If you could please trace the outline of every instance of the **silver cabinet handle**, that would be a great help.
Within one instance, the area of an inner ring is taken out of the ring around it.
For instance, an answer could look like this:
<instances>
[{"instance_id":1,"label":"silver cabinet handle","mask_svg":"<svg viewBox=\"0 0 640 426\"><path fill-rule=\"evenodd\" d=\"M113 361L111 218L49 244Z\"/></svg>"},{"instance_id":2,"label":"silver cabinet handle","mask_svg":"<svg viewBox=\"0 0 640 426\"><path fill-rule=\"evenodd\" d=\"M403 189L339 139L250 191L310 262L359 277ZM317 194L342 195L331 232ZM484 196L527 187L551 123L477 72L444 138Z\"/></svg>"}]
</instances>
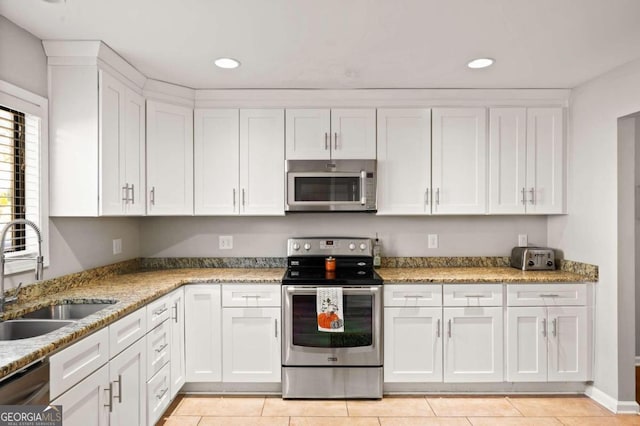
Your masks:
<instances>
[{"instance_id":1,"label":"silver cabinet handle","mask_svg":"<svg viewBox=\"0 0 640 426\"><path fill-rule=\"evenodd\" d=\"M552 321L552 333L553 337L557 337L557 318L554 318Z\"/></svg>"},{"instance_id":2,"label":"silver cabinet handle","mask_svg":"<svg viewBox=\"0 0 640 426\"><path fill-rule=\"evenodd\" d=\"M338 137L337 132L334 132L334 150L337 150L338 149L338 145L337 140L338 142Z\"/></svg>"},{"instance_id":3,"label":"silver cabinet handle","mask_svg":"<svg viewBox=\"0 0 640 426\"><path fill-rule=\"evenodd\" d=\"M275 325L274 329L275 333L275 338L279 337L278 336L278 321L276 317L275 321Z\"/></svg>"},{"instance_id":4,"label":"silver cabinet handle","mask_svg":"<svg viewBox=\"0 0 640 426\"><path fill-rule=\"evenodd\" d=\"M361 170L360 175L360 204L362 205L366 205L367 201L366 192L366 186L367 172L363 170Z\"/></svg>"},{"instance_id":5,"label":"silver cabinet handle","mask_svg":"<svg viewBox=\"0 0 640 426\"><path fill-rule=\"evenodd\" d=\"M123 201L126 203L124 204L128 204L129 199L128 196L128 189L129 191L128 184L126 183L125 182L125 186L122 187L123 195L121 201Z\"/></svg>"},{"instance_id":6,"label":"silver cabinet handle","mask_svg":"<svg viewBox=\"0 0 640 426\"><path fill-rule=\"evenodd\" d=\"M172 307L175 314L172 319L173 319L175 323L178 323L178 306L177 302L175 303L174 303L173 307Z\"/></svg>"},{"instance_id":7,"label":"silver cabinet handle","mask_svg":"<svg viewBox=\"0 0 640 426\"><path fill-rule=\"evenodd\" d=\"M118 379L114 381L114 383L118 383L118 396L117 394L118 402L121 403L122 403L122 376L120 375L118 375Z\"/></svg>"},{"instance_id":8,"label":"silver cabinet handle","mask_svg":"<svg viewBox=\"0 0 640 426\"><path fill-rule=\"evenodd\" d=\"M168 343L166 343L155 349L155 352L158 353L162 352L166 347L167 349Z\"/></svg>"},{"instance_id":9,"label":"silver cabinet handle","mask_svg":"<svg viewBox=\"0 0 640 426\"><path fill-rule=\"evenodd\" d=\"M523 187L521 191L522 195L522 197L521 201L523 205L526 205L526 194L525 196L526 191L524 187Z\"/></svg>"},{"instance_id":10,"label":"silver cabinet handle","mask_svg":"<svg viewBox=\"0 0 640 426\"><path fill-rule=\"evenodd\" d=\"M232 191L233 193L233 210L235 213L236 205L236 190L234 187Z\"/></svg>"},{"instance_id":11,"label":"silver cabinet handle","mask_svg":"<svg viewBox=\"0 0 640 426\"><path fill-rule=\"evenodd\" d=\"M162 307L164 308L160 308L153 311L153 315L158 316L162 314L167 311L168 311L168 308L166 307Z\"/></svg>"},{"instance_id":12,"label":"silver cabinet handle","mask_svg":"<svg viewBox=\"0 0 640 426\"><path fill-rule=\"evenodd\" d=\"M468 294L470 295L465 295L462 297L469 298L484 298L491 297L481 294Z\"/></svg>"},{"instance_id":13,"label":"silver cabinet handle","mask_svg":"<svg viewBox=\"0 0 640 426\"><path fill-rule=\"evenodd\" d=\"M168 387L167 387L158 394L156 396L157 399L160 400L165 396L168 391Z\"/></svg>"},{"instance_id":14,"label":"silver cabinet handle","mask_svg":"<svg viewBox=\"0 0 640 426\"><path fill-rule=\"evenodd\" d=\"M135 195L134 184L132 184L130 190L131 188L131 198L130 200L132 204L135 204Z\"/></svg>"},{"instance_id":15,"label":"silver cabinet handle","mask_svg":"<svg viewBox=\"0 0 640 426\"><path fill-rule=\"evenodd\" d=\"M325 132L325 150L328 150L329 149L328 140L328 134L329 133Z\"/></svg>"},{"instance_id":16,"label":"silver cabinet handle","mask_svg":"<svg viewBox=\"0 0 640 426\"><path fill-rule=\"evenodd\" d=\"M436 205L439 205L440 203L440 188L437 188L436 191Z\"/></svg>"},{"instance_id":17,"label":"silver cabinet handle","mask_svg":"<svg viewBox=\"0 0 640 426\"><path fill-rule=\"evenodd\" d=\"M532 187L529 191L531 195L530 204L535 204L535 189Z\"/></svg>"},{"instance_id":18,"label":"silver cabinet handle","mask_svg":"<svg viewBox=\"0 0 640 426\"><path fill-rule=\"evenodd\" d=\"M428 206L429 204L429 189L428 187L425 191L424 198L425 201L424 202L425 206Z\"/></svg>"},{"instance_id":19,"label":"silver cabinet handle","mask_svg":"<svg viewBox=\"0 0 640 426\"><path fill-rule=\"evenodd\" d=\"M436 334L439 339L441 337L441 333L440 329L441 325L441 321L439 318L437 321L436 329L437 327Z\"/></svg>"},{"instance_id":20,"label":"silver cabinet handle","mask_svg":"<svg viewBox=\"0 0 640 426\"><path fill-rule=\"evenodd\" d=\"M452 336L452 321L450 318L448 321L448 337L451 338Z\"/></svg>"},{"instance_id":21,"label":"silver cabinet handle","mask_svg":"<svg viewBox=\"0 0 640 426\"><path fill-rule=\"evenodd\" d=\"M538 297L560 297L560 295L558 294L539 294Z\"/></svg>"},{"instance_id":22,"label":"silver cabinet handle","mask_svg":"<svg viewBox=\"0 0 640 426\"><path fill-rule=\"evenodd\" d=\"M245 190L243 187L242 192L242 205L244 211L245 209Z\"/></svg>"},{"instance_id":23,"label":"silver cabinet handle","mask_svg":"<svg viewBox=\"0 0 640 426\"><path fill-rule=\"evenodd\" d=\"M546 318L543 318L542 321L542 331L543 337L547 337L547 322Z\"/></svg>"},{"instance_id":24,"label":"silver cabinet handle","mask_svg":"<svg viewBox=\"0 0 640 426\"><path fill-rule=\"evenodd\" d=\"M422 298L425 296L421 295L405 295L404 298Z\"/></svg>"},{"instance_id":25,"label":"silver cabinet handle","mask_svg":"<svg viewBox=\"0 0 640 426\"><path fill-rule=\"evenodd\" d=\"M151 205L155 205L155 187L152 187L151 191L150 192L150 203Z\"/></svg>"},{"instance_id":26,"label":"silver cabinet handle","mask_svg":"<svg viewBox=\"0 0 640 426\"><path fill-rule=\"evenodd\" d=\"M108 407L110 414L113 410L113 400L112 402L113 394L113 382L112 384L110 381L109 386L106 390L108 394L108 403L103 405L105 406L103 407Z\"/></svg>"}]
</instances>

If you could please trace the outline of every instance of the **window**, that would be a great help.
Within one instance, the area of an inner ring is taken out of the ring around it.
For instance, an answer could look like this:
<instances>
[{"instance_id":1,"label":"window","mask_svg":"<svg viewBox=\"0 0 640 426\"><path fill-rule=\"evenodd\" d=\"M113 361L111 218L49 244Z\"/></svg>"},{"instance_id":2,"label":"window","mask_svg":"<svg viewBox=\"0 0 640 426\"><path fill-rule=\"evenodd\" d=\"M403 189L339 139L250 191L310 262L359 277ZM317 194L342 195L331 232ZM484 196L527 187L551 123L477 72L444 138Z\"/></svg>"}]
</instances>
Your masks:
<instances>
[{"instance_id":1,"label":"window","mask_svg":"<svg viewBox=\"0 0 640 426\"><path fill-rule=\"evenodd\" d=\"M26 219L32 221L40 228L43 241L43 254L45 258L45 265L48 265L48 225L46 181L47 171L45 155L46 145L47 111L47 103L45 99L4 82L0 80L0 229L4 229L5 225L14 219ZM5 254L8 260L5 267L5 274L35 269L35 260L31 259L37 255L38 239L36 233L29 227L21 224L10 228L5 237Z\"/></svg>"}]
</instances>

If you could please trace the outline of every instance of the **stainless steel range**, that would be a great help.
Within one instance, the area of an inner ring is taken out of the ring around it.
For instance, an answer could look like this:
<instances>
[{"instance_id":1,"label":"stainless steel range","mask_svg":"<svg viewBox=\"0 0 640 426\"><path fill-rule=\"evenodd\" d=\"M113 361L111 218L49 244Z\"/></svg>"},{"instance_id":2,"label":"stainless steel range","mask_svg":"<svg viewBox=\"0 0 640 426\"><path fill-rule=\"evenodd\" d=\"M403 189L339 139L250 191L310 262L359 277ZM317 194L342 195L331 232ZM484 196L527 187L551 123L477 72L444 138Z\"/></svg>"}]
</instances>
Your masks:
<instances>
[{"instance_id":1,"label":"stainless steel range","mask_svg":"<svg viewBox=\"0 0 640 426\"><path fill-rule=\"evenodd\" d=\"M282 294L283 305L282 374L283 398L381 398L383 385L382 280L373 268L372 240L364 238L296 238L288 240L288 268L283 279ZM332 322L331 327L340 327L338 332L329 332L320 330L323 321L322 314L318 315L318 291L336 291L342 292L339 322Z\"/></svg>"}]
</instances>

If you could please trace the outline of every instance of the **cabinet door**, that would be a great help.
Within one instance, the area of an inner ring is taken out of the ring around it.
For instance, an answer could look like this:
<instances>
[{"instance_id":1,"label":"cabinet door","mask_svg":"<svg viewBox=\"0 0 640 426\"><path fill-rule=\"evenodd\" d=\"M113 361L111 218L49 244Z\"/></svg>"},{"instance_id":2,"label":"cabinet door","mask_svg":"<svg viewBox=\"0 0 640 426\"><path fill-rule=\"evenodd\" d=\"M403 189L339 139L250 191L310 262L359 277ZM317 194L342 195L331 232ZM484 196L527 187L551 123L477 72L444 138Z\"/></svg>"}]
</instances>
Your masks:
<instances>
[{"instance_id":1,"label":"cabinet door","mask_svg":"<svg viewBox=\"0 0 640 426\"><path fill-rule=\"evenodd\" d=\"M194 175L195 215L229 215L238 214L239 208L239 110L235 109L196 109L194 113Z\"/></svg>"},{"instance_id":2,"label":"cabinet door","mask_svg":"<svg viewBox=\"0 0 640 426\"><path fill-rule=\"evenodd\" d=\"M548 307L548 340L549 352L548 381L588 381L588 346L587 307Z\"/></svg>"},{"instance_id":3,"label":"cabinet door","mask_svg":"<svg viewBox=\"0 0 640 426\"><path fill-rule=\"evenodd\" d=\"M486 210L486 114L485 108L433 108L432 169L432 189L434 193L434 204L432 210L434 214L484 214Z\"/></svg>"},{"instance_id":4,"label":"cabinet door","mask_svg":"<svg viewBox=\"0 0 640 426\"><path fill-rule=\"evenodd\" d=\"M490 112L489 133L489 212L493 214L524 214L526 206L526 122L527 114L525 108L492 108Z\"/></svg>"},{"instance_id":5,"label":"cabinet door","mask_svg":"<svg viewBox=\"0 0 640 426\"><path fill-rule=\"evenodd\" d=\"M547 378L547 315L545 307L508 307L507 312L507 329L506 333L507 359L507 381L514 382L545 382Z\"/></svg>"},{"instance_id":6,"label":"cabinet door","mask_svg":"<svg viewBox=\"0 0 640 426\"><path fill-rule=\"evenodd\" d=\"M155 374L170 360L171 350L170 322L168 320L148 332L146 337L147 363L146 369L147 375L146 379L148 380Z\"/></svg>"},{"instance_id":7,"label":"cabinet door","mask_svg":"<svg viewBox=\"0 0 640 426\"><path fill-rule=\"evenodd\" d=\"M63 405L63 424L66 426L105 426L109 425L109 366L105 365L87 377L61 396L51 402L52 405Z\"/></svg>"},{"instance_id":8,"label":"cabinet door","mask_svg":"<svg viewBox=\"0 0 640 426\"><path fill-rule=\"evenodd\" d=\"M384 308L384 315L384 382L442 382L442 308L437 308L416 307L414 308Z\"/></svg>"},{"instance_id":9,"label":"cabinet door","mask_svg":"<svg viewBox=\"0 0 640 426\"><path fill-rule=\"evenodd\" d=\"M124 185L129 188L125 195L128 201L125 204L127 215L144 215L146 207L145 185L146 181L146 171L145 162L146 158L145 133L145 99L130 89L126 89L125 96L125 102L123 111L124 131L121 151L124 153Z\"/></svg>"},{"instance_id":10,"label":"cabinet door","mask_svg":"<svg viewBox=\"0 0 640 426\"><path fill-rule=\"evenodd\" d=\"M185 310L184 289L180 288L170 293L170 298L172 310L172 314L170 318L171 337L170 350L171 348L170 361L171 391L171 397L172 401L185 382Z\"/></svg>"},{"instance_id":11,"label":"cabinet door","mask_svg":"<svg viewBox=\"0 0 640 426\"><path fill-rule=\"evenodd\" d=\"M186 382L221 382L221 301L219 285L205 284L207 285L190 285L185 287L185 328Z\"/></svg>"},{"instance_id":12,"label":"cabinet door","mask_svg":"<svg viewBox=\"0 0 640 426\"><path fill-rule=\"evenodd\" d=\"M378 109L377 132L378 139L377 150L377 161L378 215L431 214L431 111L427 109Z\"/></svg>"},{"instance_id":13,"label":"cabinet door","mask_svg":"<svg viewBox=\"0 0 640 426\"><path fill-rule=\"evenodd\" d=\"M252 215L284 215L284 187L285 175L284 152L284 110L278 109L242 109L240 113L240 190L241 214Z\"/></svg>"},{"instance_id":14,"label":"cabinet door","mask_svg":"<svg viewBox=\"0 0 640 426\"><path fill-rule=\"evenodd\" d=\"M147 211L149 215L193 215L193 114L190 108L162 103L154 101L147 101L147 176L148 206Z\"/></svg>"},{"instance_id":15,"label":"cabinet door","mask_svg":"<svg viewBox=\"0 0 640 426\"><path fill-rule=\"evenodd\" d=\"M111 360L109 366L113 408L110 417L110 425L144 425L146 421L146 351L144 339L141 339Z\"/></svg>"},{"instance_id":16,"label":"cabinet door","mask_svg":"<svg viewBox=\"0 0 640 426\"><path fill-rule=\"evenodd\" d=\"M528 108L527 113L527 173L526 184L528 193L527 212L541 214L559 214L564 212L564 133L563 108Z\"/></svg>"},{"instance_id":17,"label":"cabinet door","mask_svg":"<svg viewBox=\"0 0 640 426\"><path fill-rule=\"evenodd\" d=\"M331 145L331 159L376 159L376 109L331 109L331 134L329 138Z\"/></svg>"},{"instance_id":18,"label":"cabinet door","mask_svg":"<svg viewBox=\"0 0 640 426\"><path fill-rule=\"evenodd\" d=\"M445 341L444 346L444 382L501 382L503 378L503 315L501 307L478 307L474 308L444 308Z\"/></svg>"},{"instance_id":19,"label":"cabinet door","mask_svg":"<svg viewBox=\"0 0 640 426\"><path fill-rule=\"evenodd\" d=\"M123 112L125 104L125 86L107 73L99 69L99 183L100 215L123 215L125 211L125 153L122 149L122 143L124 136L124 117Z\"/></svg>"},{"instance_id":20,"label":"cabinet door","mask_svg":"<svg viewBox=\"0 0 640 426\"><path fill-rule=\"evenodd\" d=\"M286 109L286 160L299 159L330 159L330 111L327 109Z\"/></svg>"},{"instance_id":21,"label":"cabinet door","mask_svg":"<svg viewBox=\"0 0 640 426\"><path fill-rule=\"evenodd\" d=\"M168 407L170 402L170 368L169 364L167 364L147 382L147 417L149 426L154 426Z\"/></svg>"},{"instance_id":22,"label":"cabinet door","mask_svg":"<svg viewBox=\"0 0 640 426\"><path fill-rule=\"evenodd\" d=\"M223 308L223 315L223 382L281 382L281 365L280 322L281 308Z\"/></svg>"}]
</instances>

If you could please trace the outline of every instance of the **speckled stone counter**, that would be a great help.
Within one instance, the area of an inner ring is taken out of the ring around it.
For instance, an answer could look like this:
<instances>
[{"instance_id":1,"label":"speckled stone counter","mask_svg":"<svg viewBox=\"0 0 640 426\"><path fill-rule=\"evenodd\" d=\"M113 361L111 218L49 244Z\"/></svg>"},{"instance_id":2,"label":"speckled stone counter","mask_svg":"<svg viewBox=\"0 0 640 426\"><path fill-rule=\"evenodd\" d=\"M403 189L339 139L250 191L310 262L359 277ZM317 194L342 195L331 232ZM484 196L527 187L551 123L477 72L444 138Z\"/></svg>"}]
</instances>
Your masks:
<instances>
[{"instance_id":1,"label":"speckled stone counter","mask_svg":"<svg viewBox=\"0 0 640 426\"><path fill-rule=\"evenodd\" d=\"M522 271L508 267L484 267L440 268L382 268L377 271L384 280L385 284L402 283L446 283L450 284L461 283L550 283L563 283L586 282L592 281L589 277L571 272L559 270L551 271Z\"/></svg>"}]
</instances>

